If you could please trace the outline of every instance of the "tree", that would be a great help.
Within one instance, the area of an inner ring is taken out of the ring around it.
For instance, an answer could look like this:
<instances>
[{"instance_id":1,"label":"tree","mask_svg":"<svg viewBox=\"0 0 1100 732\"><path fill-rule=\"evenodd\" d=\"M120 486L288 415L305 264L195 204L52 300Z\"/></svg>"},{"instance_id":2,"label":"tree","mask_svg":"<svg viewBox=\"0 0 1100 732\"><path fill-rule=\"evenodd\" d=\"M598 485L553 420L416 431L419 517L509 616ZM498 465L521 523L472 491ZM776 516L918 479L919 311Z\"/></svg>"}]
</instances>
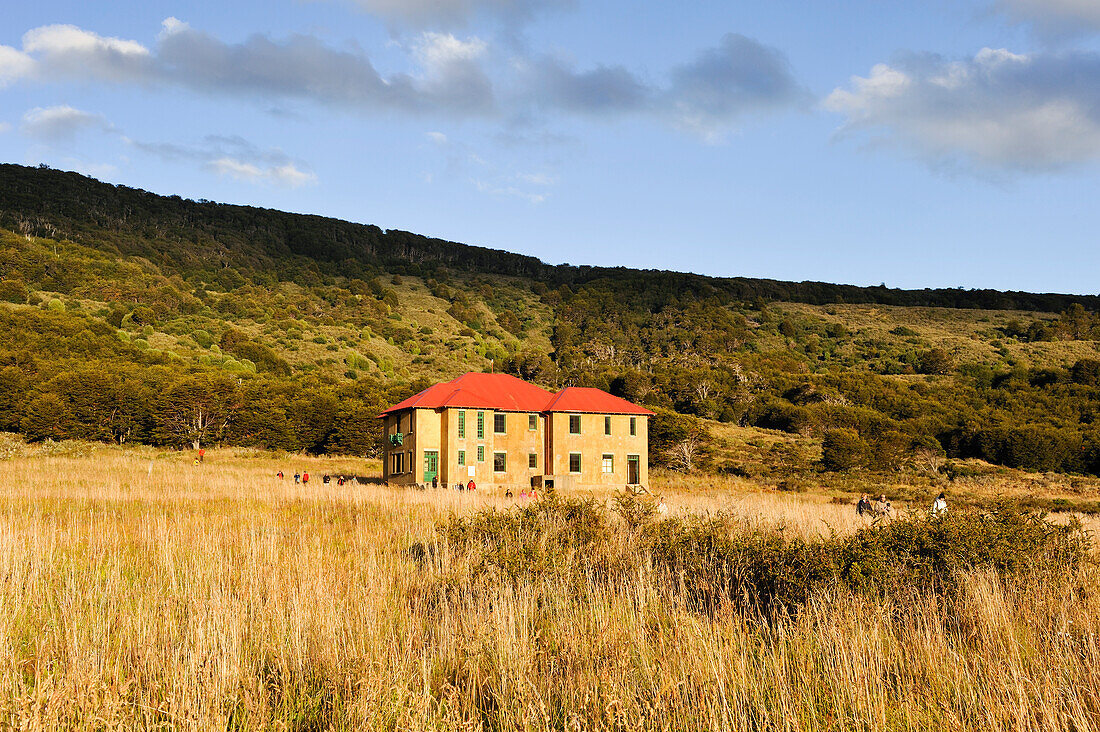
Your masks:
<instances>
[{"instance_id":1,"label":"tree","mask_svg":"<svg viewBox=\"0 0 1100 732\"><path fill-rule=\"evenodd\" d=\"M944 464L946 456L944 449L938 440L930 436L923 436L916 441L913 451L913 459L917 466L934 474L938 473Z\"/></svg>"},{"instance_id":2,"label":"tree","mask_svg":"<svg viewBox=\"0 0 1100 732\"><path fill-rule=\"evenodd\" d=\"M237 399L237 383L226 377L196 376L186 378L169 385L158 402L156 413L159 435L167 443L181 445L189 444L196 450L209 439L219 440L240 406Z\"/></svg>"},{"instance_id":3,"label":"tree","mask_svg":"<svg viewBox=\"0 0 1100 732\"><path fill-rule=\"evenodd\" d=\"M711 450L709 433L701 422L696 418L661 409L649 421L649 443L650 464L654 465L659 460L663 460L668 467L685 472L690 472L706 466L709 460Z\"/></svg>"},{"instance_id":4,"label":"tree","mask_svg":"<svg viewBox=\"0 0 1100 732\"><path fill-rule=\"evenodd\" d=\"M920 373L933 375L943 375L949 373L953 365L953 360L950 354L945 350L938 348L933 348L919 355L918 364L918 369Z\"/></svg>"},{"instance_id":5,"label":"tree","mask_svg":"<svg viewBox=\"0 0 1100 732\"><path fill-rule=\"evenodd\" d=\"M854 429L832 429L825 432L822 447L822 466L829 471L843 471L858 467L865 463L869 447Z\"/></svg>"}]
</instances>

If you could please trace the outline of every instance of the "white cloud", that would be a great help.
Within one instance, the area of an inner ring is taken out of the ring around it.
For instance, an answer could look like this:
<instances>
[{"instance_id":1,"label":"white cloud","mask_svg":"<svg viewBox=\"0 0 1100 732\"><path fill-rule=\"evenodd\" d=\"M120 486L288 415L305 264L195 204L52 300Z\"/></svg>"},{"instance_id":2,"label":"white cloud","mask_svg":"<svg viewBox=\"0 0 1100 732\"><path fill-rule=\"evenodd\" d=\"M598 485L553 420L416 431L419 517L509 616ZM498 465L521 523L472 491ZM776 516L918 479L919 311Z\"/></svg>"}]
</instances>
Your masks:
<instances>
[{"instance_id":1,"label":"white cloud","mask_svg":"<svg viewBox=\"0 0 1100 732\"><path fill-rule=\"evenodd\" d=\"M0 45L0 88L29 75L34 67L34 61L30 56L18 50L8 46Z\"/></svg>"},{"instance_id":2,"label":"white cloud","mask_svg":"<svg viewBox=\"0 0 1100 732\"><path fill-rule=\"evenodd\" d=\"M30 75L43 82L74 79L180 86L202 92L303 100L366 110L439 111L481 115L493 108L493 86L481 66L488 45L476 38L460 39L451 34L425 33L410 48L412 59L420 65L413 73L380 74L365 53L331 48L314 36L299 34L280 40L257 34L240 43L227 43L172 17L165 19L153 49L132 40L107 37L70 25L46 25L24 33L22 51L0 45L0 86Z\"/></svg>"},{"instance_id":3,"label":"white cloud","mask_svg":"<svg viewBox=\"0 0 1100 732\"><path fill-rule=\"evenodd\" d=\"M515 176L519 180L533 185L544 186L548 186L556 184L557 180L554 176L549 175L545 173L522 173Z\"/></svg>"},{"instance_id":4,"label":"white cloud","mask_svg":"<svg viewBox=\"0 0 1100 732\"><path fill-rule=\"evenodd\" d=\"M448 140L447 136L443 133L435 131L431 131L426 134L427 138L432 142L438 145L443 145L447 144Z\"/></svg>"},{"instance_id":5,"label":"white cloud","mask_svg":"<svg viewBox=\"0 0 1100 732\"><path fill-rule=\"evenodd\" d=\"M0 122L0 134L5 133L11 130L11 126L10 123L4 122Z\"/></svg>"},{"instance_id":6,"label":"white cloud","mask_svg":"<svg viewBox=\"0 0 1100 732\"><path fill-rule=\"evenodd\" d=\"M93 129L110 132L114 127L102 115L79 110L67 105L60 105L46 108L37 107L27 111L23 116L21 129L27 135L47 140L59 140L71 138L83 130Z\"/></svg>"},{"instance_id":7,"label":"white cloud","mask_svg":"<svg viewBox=\"0 0 1100 732\"><path fill-rule=\"evenodd\" d=\"M497 68L505 94L500 97L487 69L493 62L488 43L477 37L461 38L449 32L423 31L405 45L409 70L383 74L375 68L369 56L358 49L337 49L310 35L298 34L278 40L258 33L240 42L226 42L171 16L164 20L155 44L148 48L137 41L107 37L70 25L43 26L25 33L22 52L10 48L0 59L0 79L29 76L41 82L69 80L141 84L148 87L181 87L202 93L250 97L270 108L288 99L367 112L430 114L458 117L494 116L515 120L538 110L601 117L639 113L717 140L746 114L796 107L807 97L780 51L743 36L731 33L687 63L668 69L666 83L655 83L620 65L579 70L552 57L519 58L508 68Z\"/></svg>"},{"instance_id":8,"label":"white cloud","mask_svg":"<svg viewBox=\"0 0 1100 732\"><path fill-rule=\"evenodd\" d=\"M315 183L317 179L314 174L302 171L289 163L277 166L262 167L255 164L227 157L223 157L211 161L207 164L208 168L217 174L248 182L259 183L272 183L292 187L297 187L311 183Z\"/></svg>"},{"instance_id":9,"label":"white cloud","mask_svg":"<svg viewBox=\"0 0 1100 732\"><path fill-rule=\"evenodd\" d=\"M152 55L149 49L135 41L103 36L71 25L50 25L32 29L23 35L23 53L37 60L37 74L48 76L61 76L81 78L98 78L111 81L125 81L145 77L152 73Z\"/></svg>"},{"instance_id":10,"label":"white cloud","mask_svg":"<svg viewBox=\"0 0 1100 732\"><path fill-rule=\"evenodd\" d=\"M1048 171L1100 158L1100 54L1085 53L1017 55L1002 49L984 49L969 60L949 61L933 56L916 56L894 66L876 65L868 77L853 77L848 89L837 88L824 102L825 108L847 117L843 131L868 130L882 135L887 142L909 149L933 164L958 163L1001 170Z\"/></svg>"},{"instance_id":11,"label":"white cloud","mask_svg":"<svg viewBox=\"0 0 1100 732\"><path fill-rule=\"evenodd\" d=\"M477 190L481 192L496 196L512 197L519 198L533 204L542 204L546 199L546 194L532 193L510 185L500 186L474 178L471 181Z\"/></svg>"}]
</instances>

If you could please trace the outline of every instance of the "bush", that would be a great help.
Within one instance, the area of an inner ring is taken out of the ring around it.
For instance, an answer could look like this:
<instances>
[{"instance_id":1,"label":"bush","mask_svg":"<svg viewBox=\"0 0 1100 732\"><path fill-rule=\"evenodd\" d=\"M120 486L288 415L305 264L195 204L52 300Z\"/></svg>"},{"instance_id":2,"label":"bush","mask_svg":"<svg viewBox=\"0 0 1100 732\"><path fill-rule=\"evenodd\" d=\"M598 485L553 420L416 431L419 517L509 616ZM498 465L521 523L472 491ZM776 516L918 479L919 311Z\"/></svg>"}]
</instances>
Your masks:
<instances>
[{"instance_id":1,"label":"bush","mask_svg":"<svg viewBox=\"0 0 1100 732\"><path fill-rule=\"evenodd\" d=\"M22 280L15 279L0 280L0 301L21 304L27 303L29 292Z\"/></svg>"},{"instance_id":2,"label":"bush","mask_svg":"<svg viewBox=\"0 0 1100 732\"><path fill-rule=\"evenodd\" d=\"M54 298L49 300L47 304L47 310L55 312L65 312L66 309L64 304L60 299Z\"/></svg>"},{"instance_id":3,"label":"bush","mask_svg":"<svg viewBox=\"0 0 1100 732\"><path fill-rule=\"evenodd\" d=\"M660 575L671 592L679 594L692 610L711 612L723 606L766 618L776 612L795 612L819 592L840 587L861 592L899 596L922 588L951 598L958 589L962 572L990 568L1004 577L1074 569L1088 557L1089 539L1079 522L1058 526L1014 503L999 503L984 511L960 509L939 517L913 513L879 527L868 526L854 534L809 541L788 536L779 528L760 527L724 514L658 519L649 503L630 495L617 496L615 509L621 521L612 521L604 505L591 500L561 499L551 491L543 501L504 511L490 508L466 517L452 516L437 527L440 538L456 551L465 553L476 577L507 578L512 581L539 578L560 581L601 581L614 584L649 567Z\"/></svg>"},{"instance_id":4,"label":"bush","mask_svg":"<svg viewBox=\"0 0 1100 732\"><path fill-rule=\"evenodd\" d=\"M932 375L941 375L949 373L953 365L953 360L950 354L943 349L933 348L921 354L918 359L918 369L920 373Z\"/></svg>"},{"instance_id":5,"label":"bush","mask_svg":"<svg viewBox=\"0 0 1100 732\"><path fill-rule=\"evenodd\" d=\"M832 429L825 432L822 447L822 464L825 469L831 471L842 471L851 469L865 464L868 453L868 446L854 429Z\"/></svg>"},{"instance_id":6,"label":"bush","mask_svg":"<svg viewBox=\"0 0 1100 732\"><path fill-rule=\"evenodd\" d=\"M192 339L202 348L208 348L213 344L214 340L212 334L205 330L200 329L192 332L191 335Z\"/></svg>"}]
</instances>

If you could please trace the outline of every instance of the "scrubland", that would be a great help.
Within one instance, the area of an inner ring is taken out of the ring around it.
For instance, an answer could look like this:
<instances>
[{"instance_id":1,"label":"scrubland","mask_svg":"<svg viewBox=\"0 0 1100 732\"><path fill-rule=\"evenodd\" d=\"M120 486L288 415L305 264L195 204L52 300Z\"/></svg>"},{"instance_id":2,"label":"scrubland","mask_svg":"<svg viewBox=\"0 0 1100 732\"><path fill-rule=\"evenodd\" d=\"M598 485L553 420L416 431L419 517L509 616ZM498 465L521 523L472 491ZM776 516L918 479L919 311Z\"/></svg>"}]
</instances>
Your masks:
<instances>
[{"instance_id":1,"label":"scrubland","mask_svg":"<svg viewBox=\"0 0 1100 732\"><path fill-rule=\"evenodd\" d=\"M58 448L9 449L0 463L0 719L5 727L32 729L740 730L1089 729L1100 727L1100 579L1090 546L1073 555L1069 533L1026 523L1019 561L931 566L925 559L964 556L949 544L929 548L928 537L952 536L903 511L889 542L872 538L850 507L813 492L779 493L742 478L659 478L652 489L664 495L671 512L657 518L646 500L566 497L522 506L486 492L410 491L369 484L323 485L322 473L377 474L371 462L214 450L197 466L189 454L69 444ZM864 558L866 583L854 582L850 565L834 582L807 563L859 550ZM950 523L961 546L997 520L995 512ZM900 547L921 561L872 567L872 558ZM764 575L789 583L760 594ZM304 468L313 480L296 486L289 475ZM769 556L788 558L787 567L767 567ZM796 587L791 580L812 575L820 580Z\"/></svg>"}]
</instances>

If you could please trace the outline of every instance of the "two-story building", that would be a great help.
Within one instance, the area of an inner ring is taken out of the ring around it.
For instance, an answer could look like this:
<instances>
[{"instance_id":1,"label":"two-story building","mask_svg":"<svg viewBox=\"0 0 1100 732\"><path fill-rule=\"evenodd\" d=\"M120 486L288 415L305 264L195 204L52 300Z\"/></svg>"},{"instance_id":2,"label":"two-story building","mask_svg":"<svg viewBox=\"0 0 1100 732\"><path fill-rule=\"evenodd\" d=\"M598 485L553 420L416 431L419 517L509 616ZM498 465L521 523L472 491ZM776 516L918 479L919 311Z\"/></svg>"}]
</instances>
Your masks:
<instances>
[{"instance_id":1,"label":"two-story building","mask_svg":"<svg viewBox=\"0 0 1100 732\"><path fill-rule=\"evenodd\" d=\"M468 373L448 382L437 384L389 408L378 416L384 420L385 434L384 480L395 485L431 484L434 478L441 486L464 485L473 480L478 487L522 488L534 485L560 488L638 485L648 483L648 418L654 413L598 389L573 387L554 393L506 374Z\"/></svg>"}]
</instances>

